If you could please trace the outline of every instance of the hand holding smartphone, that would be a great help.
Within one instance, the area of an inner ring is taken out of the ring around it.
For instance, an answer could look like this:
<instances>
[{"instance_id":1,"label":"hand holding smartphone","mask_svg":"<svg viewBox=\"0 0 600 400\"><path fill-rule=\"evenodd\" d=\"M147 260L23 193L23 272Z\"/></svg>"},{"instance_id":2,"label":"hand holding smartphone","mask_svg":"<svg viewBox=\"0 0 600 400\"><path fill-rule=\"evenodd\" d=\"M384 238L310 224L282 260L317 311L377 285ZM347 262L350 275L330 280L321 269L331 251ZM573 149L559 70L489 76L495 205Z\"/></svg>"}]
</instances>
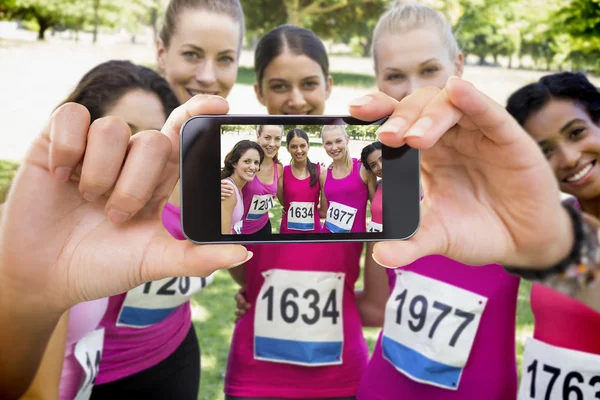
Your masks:
<instances>
[{"instance_id":1,"label":"hand holding smartphone","mask_svg":"<svg viewBox=\"0 0 600 400\"><path fill-rule=\"evenodd\" d=\"M182 229L187 238L196 243L272 243L346 241L374 241L407 239L418 230L420 209L419 151L408 147L390 148L376 141L376 130L385 120L367 122L344 116L222 116L194 116L183 125L181 135L181 173Z\"/></svg>"}]
</instances>

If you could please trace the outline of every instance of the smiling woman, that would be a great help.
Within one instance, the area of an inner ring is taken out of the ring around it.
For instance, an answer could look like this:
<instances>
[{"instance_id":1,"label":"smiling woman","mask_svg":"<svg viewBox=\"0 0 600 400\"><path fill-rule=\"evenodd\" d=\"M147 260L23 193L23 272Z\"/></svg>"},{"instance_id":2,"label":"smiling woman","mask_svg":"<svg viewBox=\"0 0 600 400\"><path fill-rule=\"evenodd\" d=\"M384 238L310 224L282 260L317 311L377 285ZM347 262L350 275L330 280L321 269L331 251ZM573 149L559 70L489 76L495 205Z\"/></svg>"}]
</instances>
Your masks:
<instances>
[{"instance_id":1,"label":"smiling woman","mask_svg":"<svg viewBox=\"0 0 600 400\"><path fill-rule=\"evenodd\" d=\"M226 98L237 78L238 63L244 29L243 17L237 1L173 1L170 8L167 12L166 19L157 44L159 68L164 74L181 103L199 93L217 95ZM210 5L213 11L208 11L199 3L215 3Z\"/></svg>"},{"instance_id":2,"label":"smiling woman","mask_svg":"<svg viewBox=\"0 0 600 400\"><path fill-rule=\"evenodd\" d=\"M255 54L256 83L254 87L257 97L261 104L265 106L270 115L284 115L288 114L303 115L323 115L325 108L325 103L330 94L333 81L329 73L329 64L327 54L323 43L312 31L292 25L283 25L274 29L261 38L257 46Z\"/></svg>"}]
</instances>

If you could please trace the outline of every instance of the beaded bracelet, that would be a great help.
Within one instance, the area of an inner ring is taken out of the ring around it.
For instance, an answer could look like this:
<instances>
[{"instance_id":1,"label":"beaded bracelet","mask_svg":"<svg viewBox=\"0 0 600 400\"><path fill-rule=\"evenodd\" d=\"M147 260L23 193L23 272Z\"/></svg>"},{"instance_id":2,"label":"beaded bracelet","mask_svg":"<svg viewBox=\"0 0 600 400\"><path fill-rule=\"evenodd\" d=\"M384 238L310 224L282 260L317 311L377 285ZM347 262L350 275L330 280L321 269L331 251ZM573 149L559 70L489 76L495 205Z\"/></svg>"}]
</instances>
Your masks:
<instances>
[{"instance_id":1,"label":"beaded bracelet","mask_svg":"<svg viewBox=\"0 0 600 400\"><path fill-rule=\"evenodd\" d=\"M507 267L505 269L528 280L537 281L556 290L573 297L578 297L578 292L595 284L600 277L600 222L592 216L581 212L568 203L563 203L572 221L575 237L573 246L569 255L556 265L544 270Z\"/></svg>"}]
</instances>

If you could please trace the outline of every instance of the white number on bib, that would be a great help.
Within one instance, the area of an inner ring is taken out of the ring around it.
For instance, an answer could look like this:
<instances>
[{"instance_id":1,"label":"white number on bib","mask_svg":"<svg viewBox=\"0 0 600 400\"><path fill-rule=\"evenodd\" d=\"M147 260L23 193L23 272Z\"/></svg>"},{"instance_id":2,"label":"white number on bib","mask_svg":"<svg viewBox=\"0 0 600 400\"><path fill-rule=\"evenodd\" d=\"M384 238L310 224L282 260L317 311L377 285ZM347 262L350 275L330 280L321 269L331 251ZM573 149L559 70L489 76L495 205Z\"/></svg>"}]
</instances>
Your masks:
<instances>
[{"instance_id":1,"label":"white number on bib","mask_svg":"<svg viewBox=\"0 0 600 400\"><path fill-rule=\"evenodd\" d=\"M523 400L533 399L554 400L569 400L573 399L582 400L600 399L600 355L591 354L553 346L530 337L526 342L522 369L522 376L518 399Z\"/></svg>"},{"instance_id":2,"label":"white number on bib","mask_svg":"<svg viewBox=\"0 0 600 400\"><path fill-rule=\"evenodd\" d=\"M387 302L382 343L383 356L399 371L414 380L431 385L454 390L458 389L460 378L469 356L482 314L486 304L487 298L457 287L412 272L396 270L396 286Z\"/></svg>"},{"instance_id":3,"label":"white number on bib","mask_svg":"<svg viewBox=\"0 0 600 400\"><path fill-rule=\"evenodd\" d=\"M265 280L257 299L255 309L255 319L254 358L259 360L308 366L338 365L342 363L343 331L342 303L345 273L302 271L293 271L273 269L263 273Z\"/></svg>"},{"instance_id":4,"label":"white number on bib","mask_svg":"<svg viewBox=\"0 0 600 400\"><path fill-rule=\"evenodd\" d=\"M180 306L185 303L193 296L213 281L214 277L211 274L208 278L190 277L180 277L166 278L162 280L148 282L133 289L128 292L122 305L116 325L122 327L143 328L161 322Z\"/></svg>"},{"instance_id":5,"label":"white number on bib","mask_svg":"<svg viewBox=\"0 0 600 400\"><path fill-rule=\"evenodd\" d=\"M369 223L367 230L367 232L371 232L376 233L384 231L381 223L377 223L371 220Z\"/></svg>"},{"instance_id":6,"label":"white number on bib","mask_svg":"<svg viewBox=\"0 0 600 400\"><path fill-rule=\"evenodd\" d=\"M314 229L314 203L310 202L291 202L287 213L288 221L288 229L293 230L306 231L310 231Z\"/></svg>"},{"instance_id":7,"label":"white number on bib","mask_svg":"<svg viewBox=\"0 0 600 400\"><path fill-rule=\"evenodd\" d=\"M104 335L104 329L102 328L91 332L79 340L75 346L74 353L75 357L83 369L85 374L84 379L79 388L74 400L86 400L90 398L92 389L96 378L98 374L102 354Z\"/></svg>"},{"instance_id":8,"label":"white number on bib","mask_svg":"<svg viewBox=\"0 0 600 400\"><path fill-rule=\"evenodd\" d=\"M265 214L272 208L274 207L274 200L273 195L269 194L264 195L254 195L252 200L250 206L246 219L251 220L256 220L260 218Z\"/></svg>"},{"instance_id":9,"label":"white number on bib","mask_svg":"<svg viewBox=\"0 0 600 400\"><path fill-rule=\"evenodd\" d=\"M325 225L332 233L349 233L351 230L357 213L357 209L332 201L329 205L327 213Z\"/></svg>"}]
</instances>

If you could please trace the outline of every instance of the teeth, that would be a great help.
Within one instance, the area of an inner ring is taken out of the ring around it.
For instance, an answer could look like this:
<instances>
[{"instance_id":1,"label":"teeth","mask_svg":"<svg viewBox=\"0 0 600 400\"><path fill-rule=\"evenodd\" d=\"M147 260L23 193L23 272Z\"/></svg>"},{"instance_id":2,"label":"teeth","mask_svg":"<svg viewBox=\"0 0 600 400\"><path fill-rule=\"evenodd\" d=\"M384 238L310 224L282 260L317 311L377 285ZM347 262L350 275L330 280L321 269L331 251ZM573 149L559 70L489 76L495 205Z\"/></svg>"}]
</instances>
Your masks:
<instances>
[{"instance_id":1,"label":"teeth","mask_svg":"<svg viewBox=\"0 0 600 400\"><path fill-rule=\"evenodd\" d=\"M569 182L574 182L579 180L583 178L591 169L593 165L592 164L588 164L585 168L578 173L566 179L568 183Z\"/></svg>"}]
</instances>

